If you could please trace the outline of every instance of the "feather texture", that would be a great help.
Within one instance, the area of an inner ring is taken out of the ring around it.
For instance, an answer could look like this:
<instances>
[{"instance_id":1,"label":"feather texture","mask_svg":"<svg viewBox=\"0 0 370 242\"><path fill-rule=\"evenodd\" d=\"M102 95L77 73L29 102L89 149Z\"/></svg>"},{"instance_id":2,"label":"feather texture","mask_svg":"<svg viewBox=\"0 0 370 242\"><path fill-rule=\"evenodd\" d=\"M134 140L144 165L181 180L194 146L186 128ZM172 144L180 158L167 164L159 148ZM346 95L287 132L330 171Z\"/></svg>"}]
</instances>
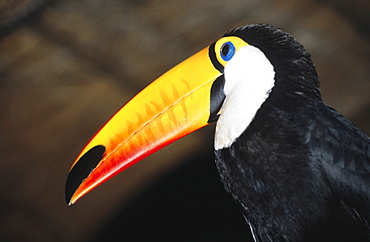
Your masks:
<instances>
[{"instance_id":1,"label":"feather texture","mask_svg":"<svg viewBox=\"0 0 370 242\"><path fill-rule=\"evenodd\" d=\"M249 43L261 49L269 59L275 70L275 85L269 96L257 112L253 120L245 131L230 147L215 151L217 167L225 187L242 206L246 219L253 231L256 241L370 241L370 141L368 137L337 112L322 102L319 90L319 81L310 56L296 40L282 31L267 25L252 25L235 30L227 34L239 36Z\"/></svg>"}]
</instances>

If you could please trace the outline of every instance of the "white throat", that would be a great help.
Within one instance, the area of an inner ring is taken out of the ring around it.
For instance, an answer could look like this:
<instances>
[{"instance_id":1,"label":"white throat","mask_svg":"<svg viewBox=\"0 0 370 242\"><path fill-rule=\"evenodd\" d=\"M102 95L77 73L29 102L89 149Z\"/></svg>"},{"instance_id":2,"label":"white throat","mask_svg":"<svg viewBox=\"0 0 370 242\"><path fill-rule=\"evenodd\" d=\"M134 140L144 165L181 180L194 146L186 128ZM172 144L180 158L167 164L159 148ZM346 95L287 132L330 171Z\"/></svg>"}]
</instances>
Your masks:
<instances>
[{"instance_id":1,"label":"white throat","mask_svg":"<svg viewBox=\"0 0 370 242\"><path fill-rule=\"evenodd\" d=\"M216 150L224 148L230 147L235 140L245 131L253 119L256 113L268 96L274 85L274 79L275 73L272 65L262 51L252 45L248 45L241 48L224 67L225 82L224 91L226 97L222 106L220 116L216 124L215 141L214 145Z\"/></svg>"}]
</instances>

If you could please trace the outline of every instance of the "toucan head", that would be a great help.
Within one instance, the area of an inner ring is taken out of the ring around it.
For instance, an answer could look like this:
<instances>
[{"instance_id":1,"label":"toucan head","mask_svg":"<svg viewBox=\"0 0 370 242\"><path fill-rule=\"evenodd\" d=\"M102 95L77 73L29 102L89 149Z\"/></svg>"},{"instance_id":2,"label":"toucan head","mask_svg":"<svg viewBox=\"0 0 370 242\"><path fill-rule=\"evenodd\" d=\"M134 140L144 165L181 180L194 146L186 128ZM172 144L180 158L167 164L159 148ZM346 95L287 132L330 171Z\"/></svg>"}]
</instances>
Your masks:
<instances>
[{"instance_id":1,"label":"toucan head","mask_svg":"<svg viewBox=\"0 0 370 242\"><path fill-rule=\"evenodd\" d=\"M215 146L216 150L230 147L237 138L244 132L265 100L272 97L274 93L284 96L296 96L302 98L320 98L317 75L309 55L297 41L282 31L268 25L249 25L231 31L215 42L174 67L154 81L134 97L115 114L95 135L85 147L73 164L68 176L66 184L66 199L68 204L73 204L84 195L102 183L156 151L186 135L211 123L216 121ZM297 72L297 68L311 73L307 75Z\"/></svg>"}]
</instances>

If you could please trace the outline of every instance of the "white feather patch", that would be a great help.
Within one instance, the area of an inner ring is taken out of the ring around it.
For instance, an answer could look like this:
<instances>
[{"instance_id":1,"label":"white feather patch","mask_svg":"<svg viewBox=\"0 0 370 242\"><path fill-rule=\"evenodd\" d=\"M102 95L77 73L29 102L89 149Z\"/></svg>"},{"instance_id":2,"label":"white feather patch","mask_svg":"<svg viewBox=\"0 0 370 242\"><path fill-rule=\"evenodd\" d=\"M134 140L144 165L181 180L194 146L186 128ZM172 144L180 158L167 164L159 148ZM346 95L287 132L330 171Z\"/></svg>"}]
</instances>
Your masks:
<instances>
[{"instance_id":1,"label":"white feather patch","mask_svg":"<svg viewBox=\"0 0 370 242\"><path fill-rule=\"evenodd\" d=\"M226 97L221 108L221 113L216 125L215 140L214 146L216 150L228 147L244 132L254 117L257 111L268 96L274 85L274 79L275 73L272 65L262 51L252 45L248 45L241 48L226 65L224 69L225 81L224 92Z\"/></svg>"}]
</instances>

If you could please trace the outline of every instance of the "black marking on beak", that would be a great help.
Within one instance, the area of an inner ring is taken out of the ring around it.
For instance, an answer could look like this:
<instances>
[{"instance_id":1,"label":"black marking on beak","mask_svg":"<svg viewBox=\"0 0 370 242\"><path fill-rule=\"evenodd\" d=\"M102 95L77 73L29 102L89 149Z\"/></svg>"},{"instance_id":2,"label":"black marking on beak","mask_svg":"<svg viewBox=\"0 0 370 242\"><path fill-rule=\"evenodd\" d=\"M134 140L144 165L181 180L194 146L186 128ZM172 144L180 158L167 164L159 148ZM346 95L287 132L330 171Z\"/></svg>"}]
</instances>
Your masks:
<instances>
[{"instance_id":1,"label":"black marking on beak","mask_svg":"<svg viewBox=\"0 0 370 242\"><path fill-rule=\"evenodd\" d=\"M221 72L219 73L223 73L224 69L224 67L217 59L215 49L215 43L214 43L210 45L208 53L211 61L214 67L219 71Z\"/></svg>"},{"instance_id":2,"label":"black marking on beak","mask_svg":"<svg viewBox=\"0 0 370 242\"><path fill-rule=\"evenodd\" d=\"M67 204L68 204L73 195L80 185L88 176L91 172L99 163L103 157L106 149L103 145L97 145L84 154L78 161L69 173L67 178L65 190L65 197Z\"/></svg>"},{"instance_id":3,"label":"black marking on beak","mask_svg":"<svg viewBox=\"0 0 370 242\"><path fill-rule=\"evenodd\" d=\"M225 81L224 75L221 75L216 79L212 85L211 91L210 102L210 116L208 122L209 124L218 120L219 114L218 114L221 108L226 97L224 93L224 89Z\"/></svg>"}]
</instances>

